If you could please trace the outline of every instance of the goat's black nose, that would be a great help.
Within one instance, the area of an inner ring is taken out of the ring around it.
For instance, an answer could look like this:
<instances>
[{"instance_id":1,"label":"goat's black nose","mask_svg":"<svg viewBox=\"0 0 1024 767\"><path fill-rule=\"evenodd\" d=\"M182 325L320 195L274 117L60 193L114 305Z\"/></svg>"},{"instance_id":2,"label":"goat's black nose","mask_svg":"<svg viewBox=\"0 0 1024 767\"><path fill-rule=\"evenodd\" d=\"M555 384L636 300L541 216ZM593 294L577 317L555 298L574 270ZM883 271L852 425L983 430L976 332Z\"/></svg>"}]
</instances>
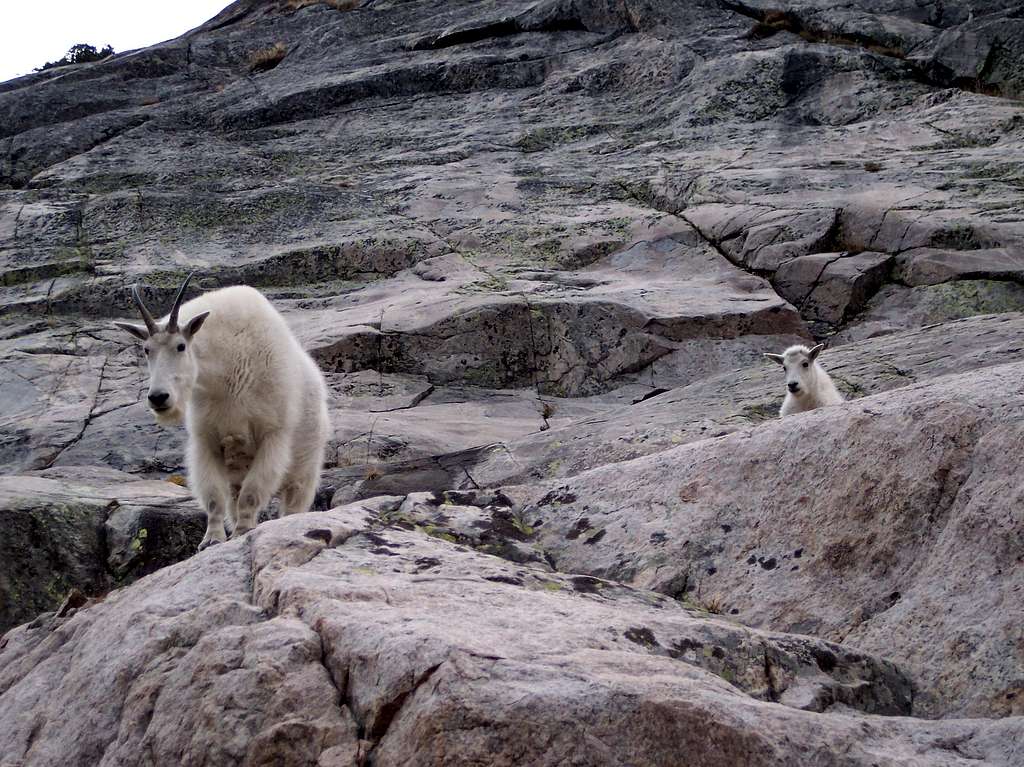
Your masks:
<instances>
[{"instance_id":1,"label":"goat's black nose","mask_svg":"<svg viewBox=\"0 0 1024 767\"><path fill-rule=\"evenodd\" d=\"M789 391L794 393L799 390L799 383L795 382L791 382L787 384Z\"/></svg>"},{"instance_id":2,"label":"goat's black nose","mask_svg":"<svg viewBox=\"0 0 1024 767\"><path fill-rule=\"evenodd\" d=\"M169 392L154 391L149 393L148 398L152 406L159 408L165 406L169 397Z\"/></svg>"}]
</instances>

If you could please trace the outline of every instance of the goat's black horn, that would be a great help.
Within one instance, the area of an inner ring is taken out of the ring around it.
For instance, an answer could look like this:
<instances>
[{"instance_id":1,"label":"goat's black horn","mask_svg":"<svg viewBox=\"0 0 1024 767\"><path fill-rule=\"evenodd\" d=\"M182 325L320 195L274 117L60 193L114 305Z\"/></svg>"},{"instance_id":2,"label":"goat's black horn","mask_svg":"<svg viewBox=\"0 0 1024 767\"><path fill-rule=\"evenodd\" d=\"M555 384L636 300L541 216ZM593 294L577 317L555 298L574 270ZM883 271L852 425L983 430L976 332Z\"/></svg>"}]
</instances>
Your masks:
<instances>
[{"instance_id":1,"label":"goat's black horn","mask_svg":"<svg viewBox=\"0 0 1024 767\"><path fill-rule=\"evenodd\" d=\"M156 322L142 300L139 292L138 285L133 285L132 290L133 301L140 312L148 331L151 335L155 334L158 330Z\"/></svg>"},{"instance_id":2,"label":"goat's black horn","mask_svg":"<svg viewBox=\"0 0 1024 767\"><path fill-rule=\"evenodd\" d=\"M190 281L194 275L194 271L186 277L179 290L176 296L171 310L169 316L167 328L168 332L177 332L178 328L178 314L185 292Z\"/></svg>"}]
</instances>

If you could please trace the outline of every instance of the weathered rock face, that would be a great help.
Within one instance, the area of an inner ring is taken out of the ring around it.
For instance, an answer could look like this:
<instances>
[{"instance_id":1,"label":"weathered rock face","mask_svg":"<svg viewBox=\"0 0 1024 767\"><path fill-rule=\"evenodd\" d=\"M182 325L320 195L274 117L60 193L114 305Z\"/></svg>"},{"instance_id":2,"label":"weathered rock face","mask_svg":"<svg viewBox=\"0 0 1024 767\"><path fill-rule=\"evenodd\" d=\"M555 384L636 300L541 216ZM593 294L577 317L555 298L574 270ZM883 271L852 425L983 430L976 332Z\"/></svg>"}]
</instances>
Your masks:
<instances>
[{"instance_id":1,"label":"weathered rock face","mask_svg":"<svg viewBox=\"0 0 1024 767\"><path fill-rule=\"evenodd\" d=\"M0 639L0 764L504 764L1024 764L1019 450L1024 323L1024 21L1017 0L921 4L918 0L697 0L426 0L241 0L189 35L147 49L0 84L0 473L0 630L32 620ZM148 303L165 306L190 270L195 291L246 281L267 292L328 375L333 430L318 508L345 507L281 522L176 566L201 536L202 514L172 479L183 471L183 431L157 428L144 409L145 361L109 319L133 315L126 286L143 282ZM826 339L825 365L853 403L777 422L783 379L761 353Z\"/></svg>"},{"instance_id":2,"label":"weathered rock face","mask_svg":"<svg viewBox=\"0 0 1024 767\"><path fill-rule=\"evenodd\" d=\"M389 462L440 477L431 457L518 437L545 425L550 409L566 418L607 409L627 396L570 405L561 398L601 397L633 385L629 400L746 366L764 350L837 330L844 341L986 311L1024 308L1019 291L992 289L1020 278L1022 234L1018 160L1024 129L1020 104L1020 22L1014 2L923 8L917 3L860 1L839 11L821 3L528 3L336 3L245 0L181 39L91 65L49 71L4 84L0 94L0 310L6 318L0 353L5 406L0 427L0 463L8 472L97 463L154 477L181 470L180 436L148 425L138 404L139 358L98 319L130 312L125 284L142 278L154 302L166 301L184 270L198 268L200 288L241 281L261 286L282 305L321 364L340 375L336 483L347 484ZM416 375L428 394L381 419L361 418L392 383ZM468 428L432 440L421 424L448 420L463 404ZM517 390L518 413L505 419L484 412L510 388ZM254 56L279 44L284 55L253 71ZM361 378L352 373L380 376L376 392ZM964 279L978 290L943 288ZM437 406L425 419L411 411Z\"/></svg>"},{"instance_id":3,"label":"weathered rock face","mask_svg":"<svg viewBox=\"0 0 1024 767\"><path fill-rule=\"evenodd\" d=\"M993 764L1012 764L1008 722L965 721L941 723L880 716L908 711L910 684L890 663L819 640L758 632L683 606L670 598L594 578L564 575L504 561L435 538L380 526L394 502L372 508L348 507L264 524L245 540L219 546L63 619L9 632L0 648L0 744L8 762L137 764L141 753L152 764L349 764L558 763L601 764L625 760L648 764L784 764L810 758L821 764L879 764L876 750L884 746L883 764L965 764L964 752ZM815 711L838 709L824 720Z\"/></svg>"},{"instance_id":4,"label":"weathered rock face","mask_svg":"<svg viewBox=\"0 0 1024 767\"><path fill-rule=\"evenodd\" d=\"M468 456L457 457L473 479L453 476L451 488L472 488L475 483L488 486L532 482L575 475L592 468L667 450L685 444L720 436L776 419L785 394L784 376L776 364L762 361L745 369L709 377L613 411L575 419L568 424L492 446ZM1016 313L962 320L849 344L824 352L820 359L845 397L854 398L875 394L950 375L1024 359L1020 340L1024 335L1024 318Z\"/></svg>"},{"instance_id":5,"label":"weathered rock face","mask_svg":"<svg viewBox=\"0 0 1024 767\"><path fill-rule=\"evenodd\" d=\"M50 470L31 475L0 476L0 525L4 532L0 542L0 631L36 617L39 613L56 609L73 588L87 597L95 597L192 554L203 534L205 518L184 489L168 482L140 481L128 474L89 466L81 470Z\"/></svg>"},{"instance_id":6,"label":"weathered rock face","mask_svg":"<svg viewBox=\"0 0 1024 767\"><path fill-rule=\"evenodd\" d=\"M1022 714L1020 648L1024 603L1020 600L1024 538L1019 497L1024 488L1019 462L1022 362L940 379L719 438L700 441L633 461L608 466L539 488L506 489L529 504L520 512L534 542L555 567L646 587L683 598L713 598L742 622L823 636L884 654L911 671L918 685L914 711L923 715Z\"/></svg>"}]
</instances>

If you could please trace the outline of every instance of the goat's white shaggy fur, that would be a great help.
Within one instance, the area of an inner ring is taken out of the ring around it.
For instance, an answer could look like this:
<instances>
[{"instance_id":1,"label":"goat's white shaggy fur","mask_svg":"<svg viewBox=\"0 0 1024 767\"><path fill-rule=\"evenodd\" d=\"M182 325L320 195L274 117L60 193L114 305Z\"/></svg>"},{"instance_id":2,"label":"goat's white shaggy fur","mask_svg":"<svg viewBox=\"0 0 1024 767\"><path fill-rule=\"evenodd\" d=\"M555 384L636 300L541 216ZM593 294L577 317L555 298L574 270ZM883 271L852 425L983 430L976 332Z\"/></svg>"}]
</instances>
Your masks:
<instances>
[{"instance_id":1,"label":"goat's white shaggy fur","mask_svg":"<svg viewBox=\"0 0 1024 767\"><path fill-rule=\"evenodd\" d=\"M844 398L837 389L829 375L816 359L824 346L818 345L811 349L801 345L788 347L782 354L765 354L766 357L782 365L786 373L787 394L780 410L781 417L843 402Z\"/></svg>"},{"instance_id":2,"label":"goat's white shaggy fur","mask_svg":"<svg viewBox=\"0 0 1024 767\"><path fill-rule=\"evenodd\" d=\"M285 514L308 511L317 490L329 428L326 385L317 365L301 347L284 320L263 295L249 286L234 286L207 293L180 306L180 320L173 312L149 329L117 323L144 340L150 368L150 405L161 424L185 421L188 437L186 461L190 488L207 512L207 530L199 549L225 540L225 514L234 519L233 538L255 527L259 512L278 494Z\"/></svg>"}]
</instances>

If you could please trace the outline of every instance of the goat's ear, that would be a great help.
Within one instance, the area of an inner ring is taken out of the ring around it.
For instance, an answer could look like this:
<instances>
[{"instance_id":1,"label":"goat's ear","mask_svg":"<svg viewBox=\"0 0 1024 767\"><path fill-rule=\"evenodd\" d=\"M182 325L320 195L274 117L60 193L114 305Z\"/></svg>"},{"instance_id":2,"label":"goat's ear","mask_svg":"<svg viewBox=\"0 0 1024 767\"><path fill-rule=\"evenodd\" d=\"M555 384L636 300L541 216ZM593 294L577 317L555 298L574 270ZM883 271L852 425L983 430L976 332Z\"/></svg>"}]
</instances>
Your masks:
<instances>
[{"instance_id":1,"label":"goat's ear","mask_svg":"<svg viewBox=\"0 0 1024 767\"><path fill-rule=\"evenodd\" d=\"M114 321L113 325L131 334L142 341L146 341L149 337L149 332L145 327L128 323Z\"/></svg>"},{"instance_id":2,"label":"goat's ear","mask_svg":"<svg viewBox=\"0 0 1024 767\"><path fill-rule=\"evenodd\" d=\"M780 364L784 364L784 359L783 355L768 353L764 353L763 357L765 357Z\"/></svg>"},{"instance_id":3,"label":"goat's ear","mask_svg":"<svg viewBox=\"0 0 1024 767\"><path fill-rule=\"evenodd\" d=\"M186 339L190 339L197 333L211 312L207 311L199 314L189 320L182 332Z\"/></svg>"},{"instance_id":4,"label":"goat's ear","mask_svg":"<svg viewBox=\"0 0 1024 767\"><path fill-rule=\"evenodd\" d=\"M816 359L820 353L824 348L824 344L818 344L809 351L809 356L812 361L816 360Z\"/></svg>"}]
</instances>

